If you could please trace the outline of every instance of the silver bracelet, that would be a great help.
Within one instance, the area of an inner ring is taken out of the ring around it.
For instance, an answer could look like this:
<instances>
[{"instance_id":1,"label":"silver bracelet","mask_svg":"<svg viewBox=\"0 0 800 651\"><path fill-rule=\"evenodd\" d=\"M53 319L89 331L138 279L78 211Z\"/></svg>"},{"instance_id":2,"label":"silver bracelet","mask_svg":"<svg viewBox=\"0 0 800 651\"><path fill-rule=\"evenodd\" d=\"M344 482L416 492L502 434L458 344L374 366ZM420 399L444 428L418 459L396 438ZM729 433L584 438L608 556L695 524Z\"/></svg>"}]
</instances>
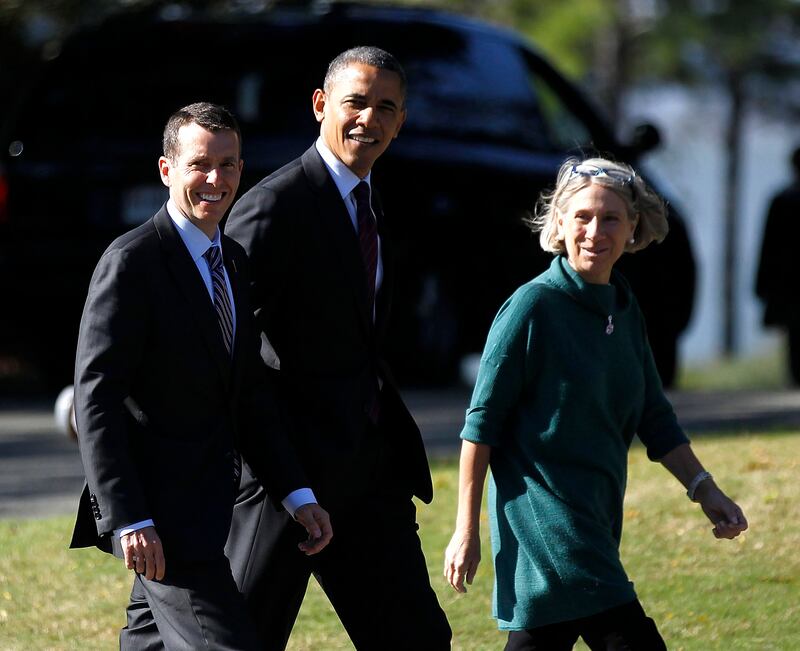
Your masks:
<instances>
[{"instance_id":1,"label":"silver bracelet","mask_svg":"<svg viewBox=\"0 0 800 651\"><path fill-rule=\"evenodd\" d=\"M706 480L713 478L710 472L705 471L701 471L692 479L687 488L687 492L686 493L690 500L694 502L695 501L695 494L699 484Z\"/></svg>"}]
</instances>

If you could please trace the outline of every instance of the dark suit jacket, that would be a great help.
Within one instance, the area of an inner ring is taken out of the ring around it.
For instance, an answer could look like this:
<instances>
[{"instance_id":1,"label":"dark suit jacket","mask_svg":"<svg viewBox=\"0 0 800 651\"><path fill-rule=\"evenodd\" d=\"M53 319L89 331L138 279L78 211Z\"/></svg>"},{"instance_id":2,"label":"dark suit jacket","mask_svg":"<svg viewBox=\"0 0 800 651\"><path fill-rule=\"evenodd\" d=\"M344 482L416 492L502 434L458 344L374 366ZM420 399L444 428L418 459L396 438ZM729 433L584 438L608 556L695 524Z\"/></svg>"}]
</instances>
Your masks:
<instances>
[{"instance_id":1,"label":"dark suit jacket","mask_svg":"<svg viewBox=\"0 0 800 651\"><path fill-rule=\"evenodd\" d=\"M287 408L289 436L299 452L320 501L330 509L368 491L381 454L391 454L394 488L428 502L433 498L430 474L419 430L402 401L382 354L394 269L392 262L391 238L380 205L372 205L378 221L384 270L383 283L377 298L375 325L368 308L365 274L358 239L341 196L314 145L300 157L261 181L238 200L228 218L225 233L241 243L250 257L252 277L251 298L256 310L257 325L266 336L262 344L262 358L280 368L279 387ZM367 414L376 371L382 379L380 431L385 449L379 450Z\"/></svg>"},{"instance_id":2,"label":"dark suit jacket","mask_svg":"<svg viewBox=\"0 0 800 651\"><path fill-rule=\"evenodd\" d=\"M800 210L800 182L795 182L774 196L771 202L766 219L756 282L756 293L765 303L763 322L766 326L787 325L795 327L800 323L800 300L796 285L795 247L791 233L795 230Z\"/></svg>"},{"instance_id":3,"label":"dark suit jacket","mask_svg":"<svg viewBox=\"0 0 800 651\"><path fill-rule=\"evenodd\" d=\"M109 552L112 530L152 517L163 543L167 559L205 560L222 555L230 523L236 488L233 481L235 448L243 455L278 499L307 484L286 441L265 368L258 354L259 344L247 295L246 257L240 246L223 236L223 255L233 290L237 319L233 359L225 351L212 301L197 269L164 206L153 218L114 241L102 256L93 275L81 323L76 362L75 401L80 449L87 482L81 501L71 547L96 545ZM140 410L126 408L123 401L130 395Z\"/></svg>"}]
</instances>

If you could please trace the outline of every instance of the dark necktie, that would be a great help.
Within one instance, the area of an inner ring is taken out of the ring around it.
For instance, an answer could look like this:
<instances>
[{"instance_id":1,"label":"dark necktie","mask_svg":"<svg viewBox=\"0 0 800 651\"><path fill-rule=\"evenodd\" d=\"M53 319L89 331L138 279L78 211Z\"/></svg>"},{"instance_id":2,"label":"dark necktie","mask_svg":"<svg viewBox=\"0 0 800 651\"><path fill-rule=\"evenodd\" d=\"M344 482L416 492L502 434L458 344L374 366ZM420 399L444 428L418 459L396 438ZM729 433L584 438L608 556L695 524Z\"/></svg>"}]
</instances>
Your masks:
<instances>
[{"instance_id":1,"label":"dark necktie","mask_svg":"<svg viewBox=\"0 0 800 651\"><path fill-rule=\"evenodd\" d=\"M220 248L216 246L212 246L205 252L204 257L207 261L211 272L213 291L213 300L224 345L230 355L232 351L233 335L233 312L225 281L224 270Z\"/></svg>"},{"instance_id":2,"label":"dark necktie","mask_svg":"<svg viewBox=\"0 0 800 651\"><path fill-rule=\"evenodd\" d=\"M366 274L368 304L370 317L372 319L375 297L376 279L378 259L378 242L376 222L370 204L370 192L369 185L362 180L352 191L356 201L357 211L356 209L359 241Z\"/></svg>"},{"instance_id":3,"label":"dark necktie","mask_svg":"<svg viewBox=\"0 0 800 651\"><path fill-rule=\"evenodd\" d=\"M371 208L370 199L370 189L368 184L362 181L354 188L353 193L356 200L359 242L363 258L366 276L368 305L370 320L373 318L378 257L378 242L376 221ZM374 376L367 405L367 415L373 424L377 423L380 411L378 379Z\"/></svg>"}]
</instances>

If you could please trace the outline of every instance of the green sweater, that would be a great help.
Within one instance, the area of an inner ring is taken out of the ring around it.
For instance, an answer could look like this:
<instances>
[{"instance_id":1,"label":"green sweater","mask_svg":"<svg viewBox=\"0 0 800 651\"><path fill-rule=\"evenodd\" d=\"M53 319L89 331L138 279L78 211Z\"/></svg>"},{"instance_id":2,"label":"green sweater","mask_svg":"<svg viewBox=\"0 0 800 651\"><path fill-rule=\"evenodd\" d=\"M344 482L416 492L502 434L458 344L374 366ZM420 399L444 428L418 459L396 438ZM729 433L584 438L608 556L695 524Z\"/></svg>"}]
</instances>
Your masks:
<instances>
[{"instance_id":1,"label":"green sweater","mask_svg":"<svg viewBox=\"0 0 800 651\"><path fill-rule=\"evenodd\" d=\"M501 629L520 630L592 615L637 598L619 559L628 449L636 433L655 460L687 440L662 389L646 338L644 320L625 279L615 271L609 285L586 284L562 256L556 256L548 270L516 291L500 310L489 333L471 403L461 438L491 446L489 497L490 524L495 570L494 614Z\"/></svg>"}]
</instances>

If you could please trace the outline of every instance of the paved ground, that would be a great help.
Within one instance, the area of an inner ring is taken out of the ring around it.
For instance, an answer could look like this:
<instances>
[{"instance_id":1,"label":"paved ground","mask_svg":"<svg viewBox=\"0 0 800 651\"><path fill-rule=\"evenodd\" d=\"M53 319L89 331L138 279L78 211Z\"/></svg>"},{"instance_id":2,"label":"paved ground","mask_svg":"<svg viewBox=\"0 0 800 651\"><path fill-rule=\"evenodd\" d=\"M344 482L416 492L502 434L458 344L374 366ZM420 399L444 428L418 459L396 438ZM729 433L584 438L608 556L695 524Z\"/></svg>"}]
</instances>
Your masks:
<instances>
[{"instance_id":1,"label":"paved ground","mask_svg":"<svg viewBox=\"0 0 800 651\"><path fill-rule=\"evenodd\" d=\"M40 402L27 402L16 406L3 405L0 409L0 517L17 516L37 516L72 512L84 480L76 443L57 433L53 419L51 406Z\"/></svg>"},{"instance_id":2,"label":"paved ground","mask_svg":"<svg viewBox=\"0 0 800 651\"><path fill-rule=\"evenodd\" d=\"M32 517L73 512L83 481L83 475L76 445L56 431L52 416L52 405L39 401L27 401L20 404L0 403L0 517ZM670 395L681 423L693 436L716 430L752 431L782 427L800 430L800 391L786 391L773 392L674 393ZM469 391L461 389L440 391L408 391L405 398L420 425L430 456L454 454L459 445L458 434L469 399Z\"/></svg>"}]
</instances>

